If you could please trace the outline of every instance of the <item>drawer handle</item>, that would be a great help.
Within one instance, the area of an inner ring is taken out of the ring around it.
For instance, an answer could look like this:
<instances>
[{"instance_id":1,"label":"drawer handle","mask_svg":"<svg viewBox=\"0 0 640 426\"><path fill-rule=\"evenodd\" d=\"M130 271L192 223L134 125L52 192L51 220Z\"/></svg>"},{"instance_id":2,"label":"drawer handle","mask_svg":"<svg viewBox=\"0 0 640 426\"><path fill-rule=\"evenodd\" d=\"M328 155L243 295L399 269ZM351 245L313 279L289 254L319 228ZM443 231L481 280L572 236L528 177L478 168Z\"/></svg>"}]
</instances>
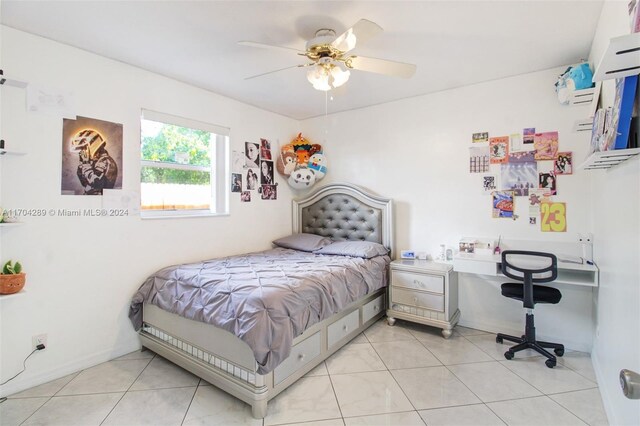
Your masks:
<instances>
[{"instance_id":1,"label":"drawer handle","mask_svg":"<svg viewBox=\"0 0 640 426\"><path fill-rule=\"evenodd\" d=\"M413 301L417 303L418 302L418 298L416 296L415 298L414 296Z\"/></svg>"},{"instance_id":2,"label":"drawer handle","mask_svg":"<svg viewBox=\"0 0 640 426\"><path fill-rule=\"evenodd\" d=\"M373 310L376 311L380 308L379 307L378 305L374 305Z\"/></svg>"},{"instance_id":3,"label":"drawer handle","mask_svg":"<svg viewBox=\"0 0 640 426\"><path fill-rule=\"evenodd\" d=\"M347 332L348 332L349 328L348 325L344 325L343 328L344 331Z\"/></svg>"},{"instance_id":4,"label":"drawer handle","mask_svg":"<svg viewBox=\"0 0 640 426\"><path fill-rule=\"evenodd\" d=\"M414 284L422 286L424 286L424 283L423 282L418 280L414 280Z\"/></svg>"},{"instance_id":5,"label":"drawer handle","mask_svg":"<svg viewBox=\"0 0 640 426\"><path fill-rule=\"evenodd\" d=\"M305 357L305 354L302 353L298 355L298 357L299 361L303 361Z\"/></svg>"}]
</instances>

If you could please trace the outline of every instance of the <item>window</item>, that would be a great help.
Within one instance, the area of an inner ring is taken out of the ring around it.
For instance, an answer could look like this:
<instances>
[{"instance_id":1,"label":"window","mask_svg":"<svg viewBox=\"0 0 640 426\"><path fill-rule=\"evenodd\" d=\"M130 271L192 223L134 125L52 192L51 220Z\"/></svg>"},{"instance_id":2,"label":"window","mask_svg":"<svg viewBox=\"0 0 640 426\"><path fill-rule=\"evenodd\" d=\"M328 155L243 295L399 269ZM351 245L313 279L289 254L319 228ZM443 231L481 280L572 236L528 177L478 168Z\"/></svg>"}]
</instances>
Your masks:
<instances>
[{"instance_id":1,"label":"window","mask_svg":"<svg viewBox=\"0 0 640 426\"><path fill-rule=\"evenodd\" d=\"M143 217L192 216L220 214L228 214L227 156L229 137L229 129L205 123L151 111L143 110L141 120L141 211Z\"/></svg>"}]
</instances>

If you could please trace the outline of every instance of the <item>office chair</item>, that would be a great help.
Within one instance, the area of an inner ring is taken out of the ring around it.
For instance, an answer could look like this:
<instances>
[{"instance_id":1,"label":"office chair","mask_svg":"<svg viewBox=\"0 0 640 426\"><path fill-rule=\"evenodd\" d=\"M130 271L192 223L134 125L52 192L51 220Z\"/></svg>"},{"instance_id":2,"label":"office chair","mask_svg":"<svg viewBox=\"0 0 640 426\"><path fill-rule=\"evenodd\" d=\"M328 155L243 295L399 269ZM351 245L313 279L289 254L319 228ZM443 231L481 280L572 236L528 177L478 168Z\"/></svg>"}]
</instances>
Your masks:
<instances>
[{"instance_id":1,"label":"office chair","mask_svg":"<svg viewBox=\"0 0 640 426\"><path fill-rule=\"evenodd\" d=\"M533 309L536 303L544 303L557 304L561 299L562 295L558 289L551 287L534 285L534 283L547 283L553 281L557 278L557 259L554 254L529 251L507 250L502 252L501 270L504 275L510 278L521 281L521 283L504 283L501 287L503 296L521 301L527 310L526 319L525 335L518 337L497 333L496 342L502 344L504 339L518 344L511 347L504 355L507 360L512 359L516 352L528 349L533 349L548 359L544 362L548 368L556 366L557 358L544 348L552 348L557 356L561 357L564 353L564 345L536 340L535 331ZM550 261L550 265L534 269L514 265L515 259L509 260L509 256L519 256L520 263L542 258Z\"/></svg>"}]
</instances>

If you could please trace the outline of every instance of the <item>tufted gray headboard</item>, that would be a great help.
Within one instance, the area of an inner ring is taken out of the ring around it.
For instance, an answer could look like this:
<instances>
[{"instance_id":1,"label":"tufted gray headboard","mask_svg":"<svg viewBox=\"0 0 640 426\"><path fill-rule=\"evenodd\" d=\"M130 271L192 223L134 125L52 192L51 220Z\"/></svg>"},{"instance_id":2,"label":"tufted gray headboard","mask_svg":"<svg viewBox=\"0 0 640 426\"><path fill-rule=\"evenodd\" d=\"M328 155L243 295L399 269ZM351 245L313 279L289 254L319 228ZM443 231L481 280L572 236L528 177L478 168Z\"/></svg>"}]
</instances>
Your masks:
<instances>
[{"instance_id":1,"label":"tufted gray headboard","mask_svg":"<svg viewBox=\"0 0 640 426\"><path fill-rule=\"evenodd\" d=\"M326 236L336 241L347 240L363 240L381 243L390 250L393 250L392 200L372 194L355 185L340 183L335 183L320 188L305 198L293 201L293 233L303 232Z\"/></svg>"}]
</instances>

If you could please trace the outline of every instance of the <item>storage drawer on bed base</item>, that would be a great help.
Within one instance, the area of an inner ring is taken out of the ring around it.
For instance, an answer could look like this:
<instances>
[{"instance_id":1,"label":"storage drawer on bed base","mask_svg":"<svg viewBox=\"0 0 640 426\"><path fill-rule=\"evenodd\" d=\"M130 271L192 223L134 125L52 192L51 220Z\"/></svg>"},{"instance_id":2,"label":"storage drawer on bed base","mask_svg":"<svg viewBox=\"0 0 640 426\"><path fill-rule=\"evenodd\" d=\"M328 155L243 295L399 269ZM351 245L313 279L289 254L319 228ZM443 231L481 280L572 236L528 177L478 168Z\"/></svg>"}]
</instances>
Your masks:
<instances>
[{"instance_id":1,"label":"storage drawer on bed base","mask_svg":"<svg viewBox=\"0 0 640 426\"><path fill-rule=\"evenodd\" d=\"M314 360L321 352L321 333L318 332L308 338L292 347L291 353L274 371L274 384L278 384L295 372L299 370L304 366Z\"/></svg>"},{"instance_id":2,"label":"storage drawer on bed base","mask_svg":"<svg viewBox=\"0 0 640 426\"><path fill-rule=\"evenodd\" d=\"M359 309L355 309L354 311L331 324L327 327L328 345L329 350L336 345L341 340L355 330L359 328L360 315L359 314Z\"/></svg>"},{"instance_id":3,"label":"storage drawer on bed base","mask_svg":"<svg viewBox=\"0 0 640 426\"><path fill-rule=\"evenodd\" d=\"M364 324L373 318L381 312L384 312L385 308L385 298L384 294L380 295L380 296L364 305L362 308L362 323Z\"/></svg>"}]
</instances>

